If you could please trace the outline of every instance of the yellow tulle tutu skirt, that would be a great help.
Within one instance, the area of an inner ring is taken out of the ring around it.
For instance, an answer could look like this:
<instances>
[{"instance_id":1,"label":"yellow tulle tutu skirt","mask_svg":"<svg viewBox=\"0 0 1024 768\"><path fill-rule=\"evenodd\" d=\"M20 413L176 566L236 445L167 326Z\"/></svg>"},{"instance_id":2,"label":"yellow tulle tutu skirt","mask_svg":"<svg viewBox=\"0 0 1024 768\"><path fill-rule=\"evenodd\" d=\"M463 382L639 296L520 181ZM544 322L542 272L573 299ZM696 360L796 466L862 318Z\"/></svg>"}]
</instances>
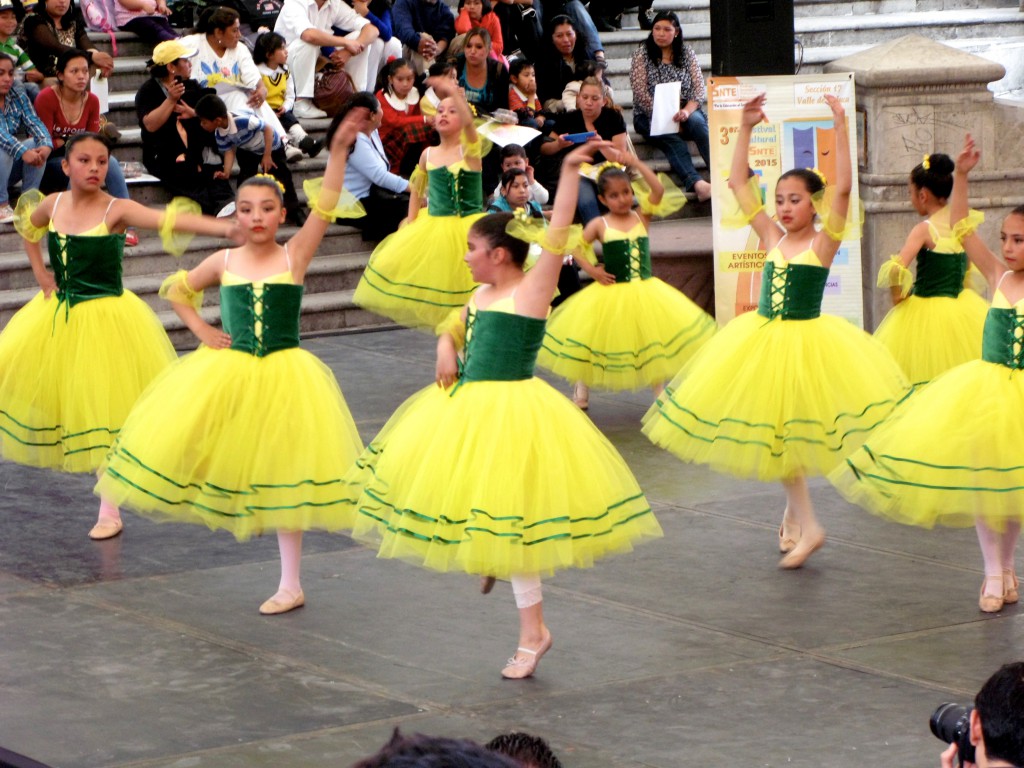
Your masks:
<instances>
[{"instance_id":1,"label":"yellow tulle tutu skirt","mask_svg":"<svg viewBox=\"0 0 1024 768\"><path fill-rule=\"evenodd\" d=\"M963 363L980 359L983 329L988 307L987 302L973 290L965 289L955 298L942 296L923 298L912 295L893 307L876 330L875 335L889 350L913 385L923 385L945 371Z\"/></svg>"},{"instance_id":2,"label":"yellow tulle tutu skirt","mask_svg":"<svg viewBox=\"0 0 1024 768\"><path fill-rule=\"evenodd\" d=\"M733 319L706 344L671 383L643 418L643 432L654 442L685 461L706 464L720 472L768 481L826 474L856 448L906 394L910 386L885 346L847 321L827 314L811 320L769 320L753 311Z\"/></svg>"},{"instance_id":3,"label":"yellow tulle tutu skirt","mask_svg":"<svg viewBox=\"0 0 1024 768\"><path fill-rule=\"evenodd\" d=\"M979 517L994 529L1001 530L1007 521L1024 521L1024 460L1021 449L1024 439L1024 373L978 359L952 369L909 398L866 441L862 448L847 458L829 477L841 494L854 503L900 523L931 527L937 524L956 527L971 527Z\"/></svg>"},{"instance_id":4,"label":"yellow tulle tutu skirt","mask_svg":"<svg viewBox=\"0 0 1024 768\"><path fill-rule=\"evenodd\" d=\"M100 465L139 395L177 356L155 313L136 295L126 290L121 296L89 300L69 308L53 295L45 299L41 291L12 317L0 337L0 448L4 457L18 463L73 472L93 472Z\"/></svg>"},{"instance_id":5,"label":"yellow tulle tutu skirt","mask_svg":"<svg viewBox=\"0 0 1024 768\"><path fill-rule=\"evenodd\" d=\"M183 358L159 377L138 401L111 452L95 491L103 497L157 519L203 524L212 529L227 529L240 541L268 530L342 530L351 526L353 495L341 478L362 449L357 430L332 372L314 356L298 348L279 351L262 358L232 350L213 350L204 347Z\"/></svg>"},{"instance_id":6,"label":"yellow tulle tutu skirt","mask_svg":"<svg viewBox=\"0 0 1024 768\"><path fill-rule=\"evenodd\" d=\"M417 219L384 239L373 252L354 294L355 304L407 327L433 330L453 309L465 306L476 286L464 258L468 248L468 232L473 223L484 215L433 217L421 209Z\"/></svg>"},{"instance_id":7,"label":"yellow tulle tutu skirt","mask_svg":"<svg viewBox=\"0 0 1024 768\"><path fill-rule=\"evenodd\" d=\"M627 465L609 441L569 401L541 380L534 378L525 381L464 383L453 392L431 386L406 400L367 448L346 479L361 489L353 536L378 548L379 557L403 559L440 572L457 571L505 578L515 574L548 574L567 567L589 567L602 556L631 551L635 543L662 535L658 523Z\"/></svg>"},{"instance_id":8,"label":"yellow tulle tutu skirt","mask_svg":"<svg viewBox=\"0 0 1024 768\"><path fill-rule=\"evenodd\" d=\"M548 323L544 344L538 356L538 364L571 381L582 381L592 387L615 390L634 389L661 384L671 379L717 329L714 320L679 291L657 278L605 285L595 283L573 295L554 312Z\"/></svg>"}]
</instances>

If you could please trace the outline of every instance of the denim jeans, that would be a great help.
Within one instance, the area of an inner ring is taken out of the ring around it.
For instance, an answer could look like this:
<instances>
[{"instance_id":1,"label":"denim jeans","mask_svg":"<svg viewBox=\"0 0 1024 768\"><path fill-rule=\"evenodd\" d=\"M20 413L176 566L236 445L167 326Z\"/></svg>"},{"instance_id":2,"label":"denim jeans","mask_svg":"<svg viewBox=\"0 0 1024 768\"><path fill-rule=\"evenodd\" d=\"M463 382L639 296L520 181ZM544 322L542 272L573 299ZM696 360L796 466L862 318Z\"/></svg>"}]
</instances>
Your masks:
<instances>
[{"instance_id":1,"label":"denim jeans","mask_svg":"<svg viewBox=\"0 0 1024 768\"><path fill-rule=\"evenodd\" d=\"M567 0L564 4L564 14L569 17L577 34L585 46L588 59L595 59L596 52L604 50L598 31L592 19L580 0ZM550 19L558 14L544 13L542 6L542 0L534 0L533 7L542 18L545 35L549 29Z\"/></svg>"},{"instance_id":2,"label":"denim jeans","mask_svg":"<svg viewBox=\"0 0 1024 768\"><path fill-rule=\"evenodd\" d=\"M644 136L645 140L665 154L672 168L683 182L687 191L692 191L696 182L702 178L693 165L688 140L694 142L706 166L710 169L709 133L707 119L701 110L697 110L681 125L678 133L655 136L650 136L650 120L649 116L634 112L634 126L637 132Z\"/></svg>"},{"instance_id":3,"label":"denim jeans","mask_svg":"<svg viewBox=\"0 0 1024 768\"><path fill-rule=\"evenodd\" d=\"M45 169L45 164L37 167L24 163L22 159L15 159L5 152L0 152L0 205L9 203L8 188L21 179L23 192L33 189L38 189ZM30 137L21 142L28 150L36 148L36 140Z\"/></svg>"}]
</instances>

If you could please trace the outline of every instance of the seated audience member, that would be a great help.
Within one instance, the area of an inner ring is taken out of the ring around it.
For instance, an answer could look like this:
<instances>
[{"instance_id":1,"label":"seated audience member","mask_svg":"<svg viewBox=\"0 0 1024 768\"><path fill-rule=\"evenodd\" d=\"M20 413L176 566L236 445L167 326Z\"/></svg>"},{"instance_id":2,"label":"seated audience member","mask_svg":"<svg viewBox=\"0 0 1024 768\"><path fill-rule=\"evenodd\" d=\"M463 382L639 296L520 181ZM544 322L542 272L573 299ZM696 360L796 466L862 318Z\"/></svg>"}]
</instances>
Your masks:
<instances>
[{"instance_id":1,"label":"seated audience member","mask_svg":"<svg viewBox=\"0 0 1024 768\"><path fill-rule=\"evenodd\" d=\"M114 67L113 57L109 54L98 50L92 46L84 18L72 0L40 0L32 11L28 12L23 20L19 43L26 51L35 65L45 78L56 79L57 58L63 53L70 50L78 50L83 52L90 65L95 66L105 77L109 77Z\"/></svg>"},{"instance_id":2,"label":"seated audience member","mask_svg":"<svg viewBox=\"0 0 1024 768\"><path fill-rule=\"evenodd\" d=\"M306 218L306 212L300 207L281 141L277 133L254 112L250 110L229 111L223 100L214 95L208 95L200 99L195 108L201 127L214 135L219 151L224 155L224 168L215 173L215 178L228 179L237 157L239 172L236 183L240 185L258 172L274 175L283 188L284 207L291 223L301 226Z\"/></svg>"},{"instance_id":3,"label":"seated audience member","mask_svg":"<svg viewBox=\"0 0 1024 768\"><path fill-rule=\"evenodd\" d=\"M364 205L366 216L345 222L362 228L363 238L367 240L379 240L397 230L400 223L407 217L409 202L409 182L404 178L391 172L378 129L381 119L382 111L376 97L366 92L360 92L351 97L333 121L328 133L329 138L348 112L354 108L365 108L370 111L371 117L363 131L359 134L349 156L345 174L344 187Z\"/></svg>"},{"instance_id":4,"label":"seated audience member","mask_svg":"<svg viewBox=\"0 0 1024 768\"><path fill-rule=\"evenodd\" d=\"M443 0L395 0L392 10L393 31L403 44L404 57L408 60L418 75L428 70L431 64L444 58L447 49L455 35L453 13Z\"/></svg>"},{"instance_id":5,"label":"seated audience member","mask_svg":"<svg viewBox=\"0 0 1024 768\"><path fill-rule=\"evenodd\" d=\"M9 201L8 189L20 179L22 183L22 192L39 188L48 156L52 150L52 143L49 133L36 115L26 93L14 87L14 61L5 53L0 53L0 223L11 223L15 216ZM28 133L28 138L19 140L18 135Z\"/></svg>"},{"instance_id":6,"label":"seated audience member","mask_svg":"<svg viewBox=\"0 0 1024 768\"><path fill-rule=\"evenodd\" d=\"M331 61L343 67L350 75L356 90L365 90L373 85L382 64L383 43L379 42L379 32L371 22L357 13L342 0L285 0L273 29L287 40L291 74L295 81L296 102L294 108L294 115L301 119L327 117L325 113L313 104L315 74L322 47L333 47L330 57ZM335 28L349 30L344 36L336 34Z\"/></svg>"},{"instance_id":7,"label":"seated audience member","mask_svg":"<svg viewBox=\"0 0 1024 768\"><path fill-rule=\"evenodd\" d=\"M497 192L488 207L488 212L496 213L501 212L512 212L522 208L531 218L543 218L543 213L540 207L535 201L530 199L530 180L525 170L513 167L508 170L503 171Z\"/></svg>"},{"instance_id":8,"label":"seated audience member","mask_svg":"<svg viewBox=\"0 0 1024 768\"><path fill-rule=\"evenodd\" d=\"M65 157L64 145L68 138L79 133L97 133L100 129L100 107L98 97L88 90L90 78L88 56L80 50L70 49L61 53L55 66L57 81L55 85L43 89L35 100L35 112L50 134L55 150L49 155L40 189L45 193L58 192L67 189L69 180L60 163ZM108 193L116 198L129 199L129 193L121 165L114 155L110 154L105 179ZM131 246L138 243L137 236L133 230L127 230L125 244Z\"/></svg>"},{"instance_id":9,"label":"seated audience member","mask_svg":"<svg viewBox=\"0 0 1024 768\"><path fill-rule=\"evenodd\" d=\"M555 111L561 110L561 97L566 85L576 78L576 73L584 62L596 59L589 54L585 45L578 40L576 28L568 16L562 15L551 19L548 24L548 32L542 41L542 51L537 63L538 94L546 110Z\"/></svg>"},{"instance_id":10,"label":"seated audience member","mask_svg":"<svg viewBox=\"0 0 1024 768\"><path fill-rule=\"evenodd\" d=\"M490 114L499 108L507 109L509 92L508 71L502 63L489 58L490 42L489 34L485 29L477 27L470 31L466 36L463 51L456 59L459 85L463 88L467 101L473 106L478 115Z\"/></svg>"},{"instance_id":11,"label":"seated audience member","mask_svg":"<svg viewBox=\"0 0 1024 768\"><path fill-rule=\"evenodd\" d=\"M457 54L464 39L460 41L460 37L469 33L472 29L480 27L487 30L491 39L491 45L490 58L507 65L507 60L503 54L504 46L500 21L493 11L490 0L459 0L459 14L455 20L455 30L458 35L453 41L452 52Z\"/></svg>"},{"instance_id":12,"label":"seated audience member","mask_svg":"<svg viewBox=\"0 0 1024 768\"><path fill-rule=\"evenodd\" d=\"M535 62L540 52L540 40L543 32L540 13L536 7L535 0L498 0L494 6L494 11L500 22L504 44L504 55L509 62L517 58L524 58Z\"/></svg>"},{"instance_id":13,"label":"seated audience member","mask_svg":"<svg viewBox=\"0 0 1024 768\"><path fill-rule=\"evenodd\" d=\"M534 178L534 169L529 164L525 148L517 144L509 144L502 148L499 154L500 168L502 176L507 172L513 169L522 170L527 177L528 183L529 200L536 202L540 206L547 204L549 197L549 191ZM494 191L492 199L501 195L501 184Z\"/></svg>"},{"instance_id":14,"label":"seated audience member","mask_svg":"<svg viewBox=\"0 0 1024 768\"><path fill-rule=\"evenodd\" d=\"M545 23L548 23L557 16L568 16L584 46L588 58L604 60L605 56L602 43L597 29L582 0L542 0L534 0L534 7Z\"/></svg>"},{"instance_id":15,"label":"seated audience member","mask_svg":"<svg viewBox=\"0 0 1024 768\"><path fill-rule=\"evenodd\" d=\"M180 36L170 24L168 18L170 11L165 0L114 0L115 22L119 30L131 32L144 41L154 43L176 39Z\"/></svg>"},{"instance_id":16,"label":"seated audience member","mask_svg":"<svg viewBox=\"0 0 1024 768\"><path fill-rule=\"evenodd\" d=\"M972 768L1012 768L1024 766L1024 662L1015 662L1003 666L987 680L975 698L975 705L970 715L969 738L975 749L975 763L964 763ZM951 768L959 764L955 742L941 754L940 764L942 768Z\"/></svg>"},{"instance_id":17,"label":"seated audience member","mask_svg":"<svg viewBox=\"0 0 1024 768\"><path fill-rule=\"evenodd\" d=\"M29 56L16 41L16 33L18 26L18 21L12 0L0 0L0 53L10 56L14 64L14 77L16 83L20 82L30 101L34 101L40 90L40 84L44 78L42 73L37 69Z\"/></svg>"},{"instance_id":18,"label":"seated audience member","mask_svg":"<svg viewBox=\"0 0 1024 768\"><path fill-rule=\"evenodd\" d=\"M573 79L566 83L562 93L561 107L566 113L577 110L578 94L583 81L592 78L602 82L605 98L605 106L615 108L614 92L605 75L606 69L606 62L588 60L578 66Z\"/></svg>"},{"instance_id":19,"label":"seated audience member","mask_svg":"<svg viewBox=\"0 0 1024 768\"><path fill-rule=\"evenodd\" d=\"M410 175L422 151L430 141L434 117L422 114L420 106L420 95L414 84L415 73L405 59L400 58L392 61L381 71L377 86L376 97L379 102L382 114L379 131L392 173Z\"/></svg>"},{"instance_id":20,"label":"seated audience member","mask_svg":"<svg viewBox=\"0 0 1024 768\"><path fill-rule=\"evenodd\" d=\"M548 119L542 113L542 107L537 92L537 84L535 68L531 62L525 59L517 59L512 62L509 69L509 109L517 114L519 124L543 131Z\"/></svg>"},{"instance_id":21,"label":"seated audience member","mask_svg":"<svg viewBox=\"0 0 1024 768\"><path fill-rule=\"evenodd\" d=\"M216 144L211 134L201 129L194 109L200 98L214 91L201 88L191 76L192 57L197 53L177 40L161 42L154 48L150 69L150 78L141 87L135 97L135 104L142 135L143 162L148 172L159 179L172 194L188 197L198 202L205 214L214 215L233 202L234 194L227 179L213 178L221 166L204 163L206 149L216 150Z\"/></svg>"},{"instance_id":22,"label":"seated audience member","mask_svg":"<svg viewBox=\"0 0 1024 768\"><path fill-rule=\"evenodd\" d=\"M392 0L354 0L351 4L354 10L377 28L379 35L379 39L383 45L382 62L387 62L402 56L402 45L400 40L394 36L392 12L391 13Z\"/></svg>"},{"instance_id":23,"label":"seated audience member","mask_svg":"<svg viewBox=\"0 0 1024 768\"><path fill-rule=\"evenodd\" d=\"M266 102L274 112L287 132L293 146L297 146L303 154L311 158L317 156L323 148L322 142L309 136L293 113L295 98L294 81L290 78L287 63L288 52L286 42L282 35L272 32L262 33L257 39L254 46L253 57L267 91Z\"/></svg>"},{"instance_id":24,"label":"seated audience member","mask_svg":"<svg viewBox=\"0 0 1024 768\"><path fill-rule=\"evenodd\" d=\"M529 734L518 732L513 732L495 737L485 747L495 752L511 757L519 762L523 768L562 768L561 762L544 739Z\"/></svg>"},{"instance_id":25,"label":"seated audience member","mask_svg":"<svg viewBox=\"0 0 1024 768\"><path fill-rule=\"evenodd\" d=\"M506 756L490 750L470 740L427 736L420 734L405 736L396 728L390 740L377 753L358 762L351 768L521 768L520 764Z\"/></svg>"}]
</instances>

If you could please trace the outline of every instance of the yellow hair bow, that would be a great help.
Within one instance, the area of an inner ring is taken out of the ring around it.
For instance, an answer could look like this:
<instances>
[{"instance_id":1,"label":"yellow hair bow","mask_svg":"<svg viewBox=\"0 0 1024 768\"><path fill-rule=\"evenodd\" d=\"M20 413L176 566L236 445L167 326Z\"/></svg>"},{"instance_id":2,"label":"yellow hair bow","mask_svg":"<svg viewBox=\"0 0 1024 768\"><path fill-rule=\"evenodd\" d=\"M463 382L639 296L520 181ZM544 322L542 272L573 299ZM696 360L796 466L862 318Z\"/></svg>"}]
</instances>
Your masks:
<instances>
[{"instance_id":1,"label":"yellow hair bow","mask_svg":"<svg viewBox=\"0 0 1024 768\"><path fill-rule=\"evenodd\" d=\"M267 173L257 173L253 178L266 179L271 180L280 190L282 196L286 193L284 185L277 178L271 174Z\"/></svg>"},{"instance_id":2,"label":"yellow hair bow","mask_svg":"<svg viewBox=\"0 0 1024 768\"><path fill-rule=\"evenodd\" d=\"M930 170L930 155L926 153L923 157L922 166L925 171Z\"/></svg>"},{"instance_id":3,"label":"yellow hair bow","mask_svg":"<svg viewBox=\"0 0 1024 768\"><path fill-rule=\"evenodd\" d=\"M818 176L824 187L828 184L827 178L823 172L817 168L812 168L811 170L814 174Z\"/></svg>"},{"instance_id":4,"label":"yellow hair bow","mask_svg":"<svg viewBox=\"0 0 1024 768\"><path fill-rule=\"evenodd\" d=\"M515 219L525 224L531 221L532 217L529 212L525 207L518 207L512 212Z\"/></svg>"}]
</instances>

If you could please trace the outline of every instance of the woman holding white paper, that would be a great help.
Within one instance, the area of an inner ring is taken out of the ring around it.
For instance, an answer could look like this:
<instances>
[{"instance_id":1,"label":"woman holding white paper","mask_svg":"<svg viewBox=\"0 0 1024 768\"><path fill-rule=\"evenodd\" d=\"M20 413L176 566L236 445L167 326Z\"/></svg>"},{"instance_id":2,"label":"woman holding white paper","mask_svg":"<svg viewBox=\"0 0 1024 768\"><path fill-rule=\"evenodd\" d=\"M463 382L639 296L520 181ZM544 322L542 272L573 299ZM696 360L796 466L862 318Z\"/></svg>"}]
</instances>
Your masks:
<instances>
[{"instance_id":1,"label":"woman holding white paper","mask_svg":"<svg viewBox=\"0 0 1024 768\"><path fill-rule=\"evenodd\" d=\"M680 24L675 12L659 12L655 17L650 35L632 56L630 78L633 94L633 116L635 129L648 141L663 152L688 191L694 192L701 202L711 197L711 184L702 178L693 165L688 141L693 141L706 165L710 167L709 137L707 119L703 111L706 94L705 82L694 51L683 43ZM668 106L670 126L652 124L652 116L663 111L662 103L667 95L673 103ZM655 91L659 84L678 85L678 91L673 87L663 87L656 98Z\"/></svg>"}]
</instances>

